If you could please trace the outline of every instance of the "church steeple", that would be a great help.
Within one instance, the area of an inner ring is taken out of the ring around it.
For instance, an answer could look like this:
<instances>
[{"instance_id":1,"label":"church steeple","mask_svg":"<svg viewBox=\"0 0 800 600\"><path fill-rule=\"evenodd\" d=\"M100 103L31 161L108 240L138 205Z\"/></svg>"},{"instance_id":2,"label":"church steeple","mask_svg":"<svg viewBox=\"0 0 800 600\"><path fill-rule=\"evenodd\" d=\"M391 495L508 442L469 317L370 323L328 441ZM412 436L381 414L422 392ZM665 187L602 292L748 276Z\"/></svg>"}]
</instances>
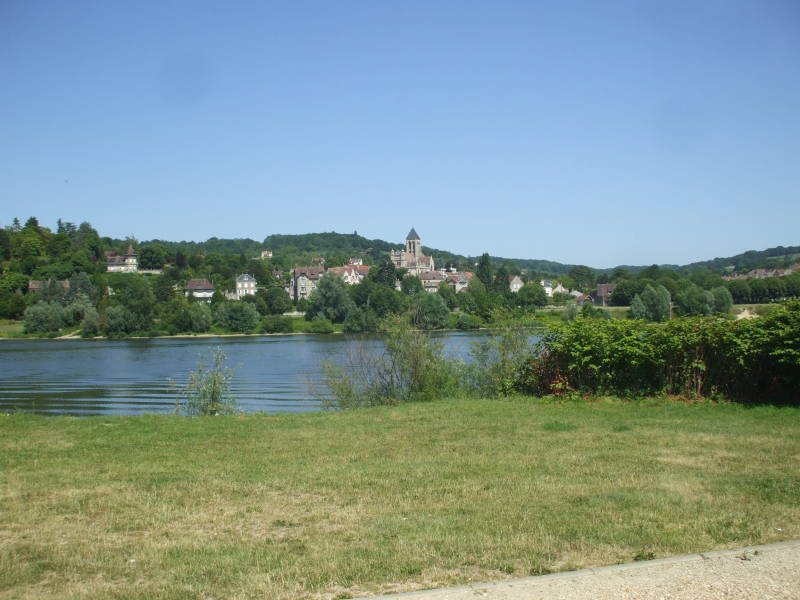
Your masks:
<instances>
[{"instance_id":1,"label":"church steeple","mask_svg":"<svg viewBox=\"0 0 800 600\"><path fill-rule=\"evenodd\" d=\"M406 252L407 252L415 256L421 255L421 248L422 244L419 236L413 227L412 228L406 238Z\"/></svg>"}]
</instances>

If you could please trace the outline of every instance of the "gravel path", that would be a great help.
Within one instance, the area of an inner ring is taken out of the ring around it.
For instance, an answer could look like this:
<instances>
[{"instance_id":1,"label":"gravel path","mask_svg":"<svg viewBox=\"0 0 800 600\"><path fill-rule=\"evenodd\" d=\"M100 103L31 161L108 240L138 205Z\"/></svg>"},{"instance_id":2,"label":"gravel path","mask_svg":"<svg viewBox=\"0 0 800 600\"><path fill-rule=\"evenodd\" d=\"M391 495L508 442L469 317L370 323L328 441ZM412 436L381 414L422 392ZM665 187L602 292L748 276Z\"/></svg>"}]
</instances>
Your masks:
<instances>
[{"instance_id":1,"label":"gravel path","mask_svg":"<svg viewBox=\"0 0 800 600\"><path fill-rule=\"evenodd\" d=\"M389 600L630 600L800 600L800 541L792 541L728 551L706 553L564 573L477 585L384 596L379 598Z\"/></svg>"}]
</instances>

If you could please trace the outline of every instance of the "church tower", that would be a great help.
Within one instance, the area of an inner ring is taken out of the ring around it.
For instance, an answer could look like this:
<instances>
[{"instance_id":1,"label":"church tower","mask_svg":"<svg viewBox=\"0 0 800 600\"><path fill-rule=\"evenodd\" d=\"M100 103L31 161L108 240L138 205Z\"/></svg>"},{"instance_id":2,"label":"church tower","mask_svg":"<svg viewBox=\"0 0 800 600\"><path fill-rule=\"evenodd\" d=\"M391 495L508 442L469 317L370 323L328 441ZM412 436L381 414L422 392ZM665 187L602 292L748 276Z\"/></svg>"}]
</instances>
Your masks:
<instances>
[{"instance_id":1,"label":"church tower","mask_svg":"<svg viewBox=\"0 0 800 600\"><path fill-rule=\"evenodd\" d=\"M422 244L419 236L413 227L412 228L406 238L406 251L416 257L421 256L421 250Z\"/></svg>"}]
</instances>

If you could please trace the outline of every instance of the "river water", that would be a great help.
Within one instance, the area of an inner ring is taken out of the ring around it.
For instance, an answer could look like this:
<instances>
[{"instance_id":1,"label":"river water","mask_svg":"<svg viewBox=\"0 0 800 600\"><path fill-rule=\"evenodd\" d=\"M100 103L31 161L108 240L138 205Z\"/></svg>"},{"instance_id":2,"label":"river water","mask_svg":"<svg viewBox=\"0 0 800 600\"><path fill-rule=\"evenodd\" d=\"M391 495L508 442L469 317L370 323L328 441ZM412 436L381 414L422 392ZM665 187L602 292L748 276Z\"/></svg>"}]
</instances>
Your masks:
<instances>
[{"instance_id":1,"label":"river water","mask_svg":"<svg viewBox=\"0 0 800 600\"><path fill-rule=\"evenodd\" d=\"M363 347L376 352L382 350L383 342L379 335L288 335L282 336L113 340L0 340L0 412L19 410L48 414L71 414L75 415L163 413L173 411L178 394L176 386L169 383L171 378L178 386L185 381L189 372L197 368L200 356L208 356L213 347L221 347L227 356L227 366L233 369L232 394L246 412L298 412L318 410L324 392L322 363L326 361L344 363L355 349ZM449 332L437 335L448 356L467 359L472 343L486 338L486 332Z\"/></svg>"}]
</instances>

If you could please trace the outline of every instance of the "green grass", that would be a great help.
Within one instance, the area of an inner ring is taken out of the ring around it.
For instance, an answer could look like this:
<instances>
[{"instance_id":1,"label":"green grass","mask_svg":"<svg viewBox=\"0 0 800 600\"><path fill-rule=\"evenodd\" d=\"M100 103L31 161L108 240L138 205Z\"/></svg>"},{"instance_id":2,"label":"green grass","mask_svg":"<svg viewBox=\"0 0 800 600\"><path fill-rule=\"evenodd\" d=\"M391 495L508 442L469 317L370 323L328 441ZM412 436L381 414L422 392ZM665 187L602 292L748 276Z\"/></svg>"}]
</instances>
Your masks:
<instances>
[{"instance_id":1,"label":"green grass","mask_svg":"<svg viewBox=\"0 0 800 600\"><path fill-rule=\"evenodd\" d=\"M0 337L23 337L23 322L14 320L0 319Z\"/></svg>"},{"instance_id":2,"label":"green grass","mask_svg":"<svg viewBox=\"0 0 800 600\"><path fill-rule=\"evenodd\" d=\"M333 413L193 419L170 416L50 418L21 414L0 416L0 598L340 598L528 575L670 555L800 538L800 409L676 403L662 400L548 403L516 398L496 401L458 400Z\"/></svg>"}]
</instances>

